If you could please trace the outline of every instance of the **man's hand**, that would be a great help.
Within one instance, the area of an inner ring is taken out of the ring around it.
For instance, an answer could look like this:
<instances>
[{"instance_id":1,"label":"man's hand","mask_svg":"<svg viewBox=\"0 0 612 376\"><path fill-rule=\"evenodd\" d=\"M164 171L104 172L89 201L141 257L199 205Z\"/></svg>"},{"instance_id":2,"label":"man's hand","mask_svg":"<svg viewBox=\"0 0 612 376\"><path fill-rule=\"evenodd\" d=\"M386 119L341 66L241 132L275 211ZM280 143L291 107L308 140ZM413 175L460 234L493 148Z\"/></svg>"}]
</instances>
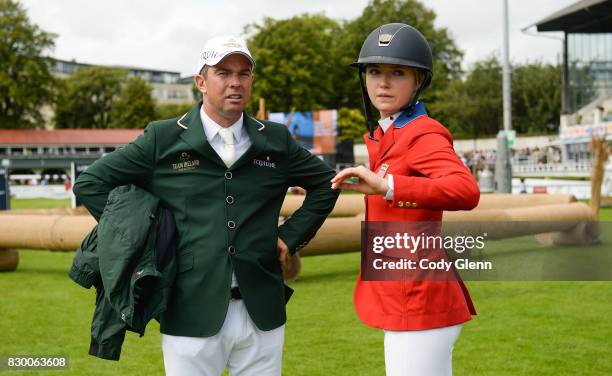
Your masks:
<instances>
[{"instance_id":1,"label":"man's hand","mask_svg":"<svg viewBox=\"0 0 612 376\"><path fill-rule=\"evenodd\" d=\"M287 246L282 239L278 238L277 243L277 253L281 267L283 272L283 276L284 280L289 281L293 281L298 277L301 267L301 262L297 254L293 256L291 255Z\"/></svg>"},{"instance_id":2,"label":"man's hand","mask_svg":"<svg viewBox=\"0 0 612 376\"><path fill-rule=\"evenodd\" d=\"M340 189L351 190L372 195L372 194L385 195L389 189L386 177L382 178L370 170L363 166L357 166L359 167L347 168L341 171L331 180L332 184L331 189ZM344 183L345 180L352 177L356 177L360 180L355 184Z\"/></svg>"}]
</instances>

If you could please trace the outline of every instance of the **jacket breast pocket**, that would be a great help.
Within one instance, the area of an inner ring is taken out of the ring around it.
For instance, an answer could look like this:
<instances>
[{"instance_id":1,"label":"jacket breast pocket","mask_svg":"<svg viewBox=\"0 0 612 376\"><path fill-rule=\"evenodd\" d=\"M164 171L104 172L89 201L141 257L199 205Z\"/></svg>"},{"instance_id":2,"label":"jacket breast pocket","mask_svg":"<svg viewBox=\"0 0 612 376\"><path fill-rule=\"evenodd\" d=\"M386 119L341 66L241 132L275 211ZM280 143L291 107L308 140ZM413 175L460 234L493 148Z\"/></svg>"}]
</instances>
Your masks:
<instances>
[{"instance_id":1,"label":"jacket breast pocket","mask_svg":"<svg viewBox=\"0 0 612 376\"><path fill-rule=\"evenodd\" d=\"M194 260L194 256L192 251L185 251L183 252L179 252L178 257L178 273L186 272L187 271L192 269L193 268Z\"/></svg>"}]
</instances>

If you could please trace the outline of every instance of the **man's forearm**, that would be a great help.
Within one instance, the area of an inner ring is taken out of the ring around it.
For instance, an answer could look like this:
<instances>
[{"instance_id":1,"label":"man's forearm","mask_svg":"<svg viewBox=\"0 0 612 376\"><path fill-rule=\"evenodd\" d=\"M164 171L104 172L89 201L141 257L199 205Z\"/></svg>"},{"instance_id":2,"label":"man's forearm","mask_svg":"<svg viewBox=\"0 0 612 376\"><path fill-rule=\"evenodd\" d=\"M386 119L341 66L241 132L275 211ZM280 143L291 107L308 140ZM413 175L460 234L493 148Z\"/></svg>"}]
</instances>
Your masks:
<instances>
[{"instance_id":1,"label":"man's forearm","mask_svg":"<svg viewBox=\"0 0 612 376\"><path fill-rule=\"evenodd\" d=\"M291 253L295 253L304 247L314 236L334 207L340 191L334 191L327 187L318 187L320 188L308 190L303 204L279 229L279 236L287 245Z\"/></svg>"},{"instance_id":2,"label":"man's forearm","mask_svg":"<svg viewBox=\"0 0 612 376\"><path fill-rule=\"evenodd\" d=\"M96 220L99 220L107 201L109 194L113 187L110 186L102 180L84 171L79 177L74 184L73 191L79 202L83 204Z\"/></svg>"}]
</instances>

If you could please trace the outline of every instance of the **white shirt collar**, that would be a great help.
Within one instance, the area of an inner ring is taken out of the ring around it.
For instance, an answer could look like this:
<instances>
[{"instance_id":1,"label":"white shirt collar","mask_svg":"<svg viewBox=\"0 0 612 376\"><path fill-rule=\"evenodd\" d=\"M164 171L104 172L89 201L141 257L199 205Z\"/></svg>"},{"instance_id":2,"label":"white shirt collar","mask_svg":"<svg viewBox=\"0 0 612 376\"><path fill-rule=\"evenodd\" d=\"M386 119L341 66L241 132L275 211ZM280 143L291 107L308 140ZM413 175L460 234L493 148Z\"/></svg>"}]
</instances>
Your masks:
<instances>
[{"instance_id":1,"label":"white shirt collar","mask_svg":"<svg viewBox=\"0 0 612 376\"><path fill-rule=\"evenodd\" d=\"M210 118L206 113L203 104L200 109L200 115L206 136L209 142L212 141L222 127L217 123ZM232 132L235 139L237 143L241 141L241 139L243 132L243 113L240 117L236 122L232 124L229 128Z\"/></svg>"},{"instance_id":2,"label":"white shirt collar","mask_svg":"<svg viewBox=\"0 0 612 376\"><path fill-rule=\"evenodd\" d=\"M380 120L378 122L383 132L384 133L385 133L397 118L401 115L402 111L399 111L388 117Z\"/></svg>"}]
</instances>

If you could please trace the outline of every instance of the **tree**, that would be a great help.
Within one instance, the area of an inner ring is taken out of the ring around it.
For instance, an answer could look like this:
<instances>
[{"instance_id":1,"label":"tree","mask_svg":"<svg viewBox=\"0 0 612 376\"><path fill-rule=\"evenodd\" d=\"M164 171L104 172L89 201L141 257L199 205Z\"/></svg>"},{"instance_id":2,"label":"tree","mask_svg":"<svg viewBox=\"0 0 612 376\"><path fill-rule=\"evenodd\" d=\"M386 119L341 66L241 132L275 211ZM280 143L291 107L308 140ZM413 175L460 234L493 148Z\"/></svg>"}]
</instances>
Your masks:
<instances>
[{"instance_id":1,"label":"tree","mask_svg":"<svg viewBox=\"0 0 612 376\"><path fill-rule=\"evenodd\" d=\"M84 67L78 69L70 76L62 80L60 92L56 105L55 122L57 128L108 128L111 123L111 109L114 101L120 93L121 85L127 74L125 70L103 67Z\"/></svg>"},{"instance_id":2,"label":"tree","mask_svg":"<svg viewBox=\"0 0 612 376\"><path fill-rule=\"evenodd\" d=\"M170 119L174 118L179 117L190 111L194 105L193 103L176 104L174 103L166 103L164 104L157 104L155 110L155 117L158 119Z\"/></svg>"},{"instance_id":3,"label":"tree","mask_svg":"<svg viewBox=\"0 0 612 376\"><path fill-rule=\"evenodd\" d=\"M49 70L51 62L49 58L42 56L43 51L52 48L54 44L54 35L43 31L37 26L31 23L25 11L20 4L12 0L0 0L0 127L7 128L24 128L41 127L43 122L41 107L46 104L52 102L54 95L54 79Z\"/></svg>"},{"instance_id":4,"label":"tree","mask_svg":"<svg viewBox=\"0 0 612 376\"><path fill-rule=\"evenodd\" d=\"M338 134L337 141L352 140L359 142L363 142L363 134L367 131L365 119L360 110L347 108L341 108L338 112L338 120L337 124L338 130Z\"/></svg>"},{"instance_id":5,"label":"tree","mask_svg":"<svg viewBox=\"0 0 612 376\"><path fill-rule=\"evenodd\" d=\"M363 135L366 131L365 120L360 110L343 107L338 112L338 120L337 124L338 130L336 154L336 163L343 163L352 164L355 162L354 153L354 142L363 143Z\"/></svg>"},{"instance_id":6,"label":"tree","mask_svg":"<svg viewBox=\"0 0 612 376\"><path fill-rule=\"evenodd\" d=\"M464 79L453 80L440 94L441 100L433 103L431 110L444 118L443 123L451 129L456 137L478 138L484 135L493 137L502 126L503 105L502 100L502 67L496 56L476 62L471 68ZM521 134L543 133L556 131L559 125L561 89L561 70L560 66L545 65L540 62L512 66L512 128Z\"/></svg>"},{"instance_id":7,"label":"tree","mask_svg":"<svg viewBox=\"0 0 612 376\"><path fill-rule=\"evenodd\" d=\"M263 97L266 101L266 107L272 112L289 112L294 108L298 111L308 111L328 108L335 91L333 76L339 68L334 45L335 37L339 32L339 26L337 22L322 15L312 15L304 14L284 20L264 19L263 24L250 24L245 31L253 35L249 38L249 47L256 62L254 84L250 108L256 108L258 98Z\"/></svg>"},{"instance_id":8,"label":"tree","mask_svg":"<svg viewBox=\"0 0 612 376\"><path fill-rule=\"evenodd\" d=\"M440 89L445 88L450 80L460 76L462 54L448 33L447 28L434 28L435 13L416 0L372 0L359 17L344 24L337 45L336 52L339 56L339 63L342 68L334 81L334 85L337 89L336 96L332 108L338 108L344 106L355 108L361 108L361 94L358 77L356 70L348 66L357 60L362 44L371 31L386 23L400 22L408 24L418 29L428 41L432 49L434 64L434 73L431 87L425 93L424 100L429 104L438 100Z\"/></svg>"},{"instance_id":9,"label":"tree","mask_svg":"<svg viewBox=\"0 0 612 376\"><path fill-rule=\"evenodd\" d=\"M513 69L512 82L512 127L520 134L557 132L559 126L561 109L561 92L562 70L560 65L555 66L538 62L517 66Z\"/></svg>"},{"instance_id":10,"label":"tree","mask_svg":"<svg viewBox=\"0 0 612 376\"><path fill-rule=\"evenodd\" d=\"M111 107L111 119L109 125L110 128L144 128L147 124L155 119L155 105L151 93L152 88L148 83L139 77L132 77L123 84L121 90L119 97L114 102Z\"/></svg>"},{"instance_id":11,"label":"tree","mask_svg":"<svg viewBox=\"0 0 612 376\"><path fill-rule=\"evenodd\" d=\"M257 63L252 98L248 108L254 110L259 97L264 97L270 111L289 112L294 108L299 111L316 110L326 108L362 108L361 93L357 71L349 65L356 61L362 44L371 31L385 23L402 22L412 25L423 33L431 45L434 58L434 78L432 87L425 93L425 99L428 103L437 101L439 89L445 87L450 80L460 76L461 53L445 28L434 28L435 13L416 0L372 0L359 17L350 21L336 21L319 14L315 15L306 14L283 20L265 19L263 23L250 25L244 30L250 35L249 46Z\"/></svg>"},{"instance_id":12,"label":"tree","mask_svg":"<svg viewBox=\"0 0 612 376\"><path fill-rule=\"evenodd\" d=\"M493 57L475 63L464 80L460 79L453 80L448 86L439 93L440 99L429 106L432 112L440 114L445 119L443 123L459 138L463 137L478 138L482 135L494 135L502 124L502 68L497 58Z\"/></svg>"}]
</instances>

